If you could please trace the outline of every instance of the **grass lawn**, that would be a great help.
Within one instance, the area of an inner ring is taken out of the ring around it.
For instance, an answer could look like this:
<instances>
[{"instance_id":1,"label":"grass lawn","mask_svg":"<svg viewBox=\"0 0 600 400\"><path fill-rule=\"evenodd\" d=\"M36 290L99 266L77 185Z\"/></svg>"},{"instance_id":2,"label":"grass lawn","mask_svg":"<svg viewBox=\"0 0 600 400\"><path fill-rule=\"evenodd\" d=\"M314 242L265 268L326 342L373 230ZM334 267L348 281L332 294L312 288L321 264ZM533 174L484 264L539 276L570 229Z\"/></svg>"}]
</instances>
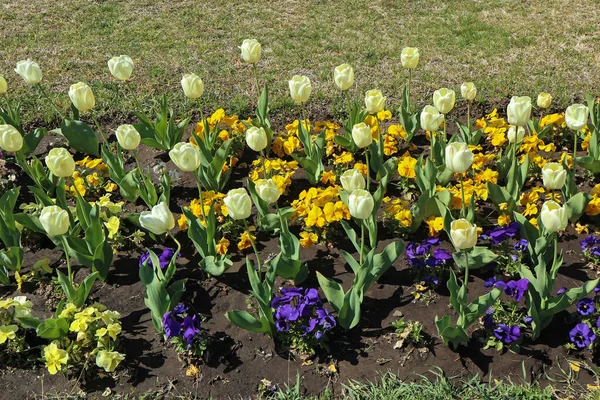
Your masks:
<instances>
[{"instance_id":1,"label":"grass lawn","mask_svg":"<svg viewBox=\"0 0 600 400\"><path fill-rule=\"evenodd\" d=\"M459 92L459 85L466 80L473 81L479 89L478 98L488 104L517 94L535 97L541 90L550 92L555 98L554 107L561 108L576 100L582 100L585 92L598 94L600 78L600 32L597 28L600 10L597 0L581 0L576 3L564 0L450 0L434 2L421 0L371 1L246 1L184 0L156 1L4 0L0 6L0 73L7 78L12 96L22 96L27 117L51 122L51 107L31 104L36 100L13 70L17 61L28 57L38 62L44 72L44 80L58 95L59 106L69 106L66 93L70 84L84 80L93 86L98 102L97 110L103 115L109 107L121 109L122 115L105 115L117 120L129 115L134 105L125 91L117 92L118 85L108 72L106 61L114 55L129 54L136 64L132 84L146 105L151 106L159 94L168 93L178 110L189 111L194 105L185 102L179 84L182 74L193 71L203 77L206 87L205 106L208 112L219 106L246 117L253 111L247 101L256 97L250 66L241 60L237 46L246 38L256 38L263 44L263 57L259 65L261 77L268 82L273 94L271 105L274 112L290 112L293 108L287 92L287 80L294 74L308 75L313 82L313 93L309 106L320 110L321 115L336 115L343 103L330 75L336 65L346 62L354 66L356 74L355 97L361 99L365 90L378 87L389 97L388 108L396 109L406 75L400 64L400 50L406 46L420 47L421 60L413 82L415 98L428 101L433 90L446 85Z\"/></svg>"}]
</instances>

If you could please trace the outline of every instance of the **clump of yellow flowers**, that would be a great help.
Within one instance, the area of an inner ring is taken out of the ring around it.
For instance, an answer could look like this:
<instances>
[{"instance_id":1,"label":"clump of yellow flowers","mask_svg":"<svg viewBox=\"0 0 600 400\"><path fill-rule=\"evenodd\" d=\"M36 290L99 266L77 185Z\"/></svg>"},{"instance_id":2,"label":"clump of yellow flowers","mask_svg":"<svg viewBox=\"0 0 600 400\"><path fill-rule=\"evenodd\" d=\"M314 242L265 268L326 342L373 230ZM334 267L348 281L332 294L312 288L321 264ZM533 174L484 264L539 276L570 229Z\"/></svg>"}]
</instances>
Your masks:
<instances>
[{"instance_id":1,"label":"clump of yellow flowers","mask_svg":"<svg viewBox=\"0 0 600 400\"><path fill-rule=\"evenodd\" d=\"M70 368L83 368L88 365L91 360L95 360L95 364L107 372L113 372L125 356L115 350L122 329L118 312L108 310L103 305L98 304L80 309L71 303L67 303L57 316L57 321L64 320L68 326L68 332L63 336L43 348L42 357L50 374L55 374L59 372L66 372Z\"/></svg>"},{"instance_id":2,"label":"clump of yellow flowers","mask_svg":"<svg viewBox=\"0 0 600 400\"><path fill-rule=\"evenodd\" d=\"M107 192L113 192L119 187L108 179L108 166L99 158L90 159L88 155L81 160L75 162L76 168L70 180L72 184L65 186L66 191L76 198L78 192L82 197L90 193L97 194L103 189Z\"/></svg>"}]
</instances>

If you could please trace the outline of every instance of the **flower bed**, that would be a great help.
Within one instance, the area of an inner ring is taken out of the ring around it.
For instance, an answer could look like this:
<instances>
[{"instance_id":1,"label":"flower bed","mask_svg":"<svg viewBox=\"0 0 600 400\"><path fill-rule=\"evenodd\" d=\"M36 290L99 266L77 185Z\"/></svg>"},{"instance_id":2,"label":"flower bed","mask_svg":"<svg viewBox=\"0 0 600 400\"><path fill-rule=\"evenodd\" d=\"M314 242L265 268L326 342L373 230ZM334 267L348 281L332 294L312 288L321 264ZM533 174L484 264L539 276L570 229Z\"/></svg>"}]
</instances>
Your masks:
<instances>
[{"instance_id":1,"label":"flower bed","mask_svg":"<svg viewBox=\"0 0 600 400\"><path fill-rule=\"evenodd\" d=\"M312 391L343 378L372 378L377 370L404 368L406 373L427 371L425 364L441 366L446 372L512 374L516 367L529 366L534 381L542 378L541 370L593 371L599 325L596 270L600 257L600 239L594 236L600 187L592 182L600 164L598 136L600 112L595 99L568 107L565 113L548 114L552 96L540 93L535 112L530 97L512 97L504 119L496 109L479 118L470 114L477 88L470 82L460 86L467 115L454 115L456 127L448 119L456 105L456 92L446 88L435 91L432 104L417 110L410 97L410 79L419 59L418 49L404 49L402 63L410 72L397 113L386 108L386 99L378 89L365 92L364 107L351 99L355 71L346 63L334 69L334 82L347 100L346 120L312 122L303 105L310 100L312 85L306 76L294 76L289 82L290 96L297 105L298 119L280 127L270 121L268 87L261 87L256 67L256 117L243 120L220 109L205 118L201 103L205 88L201 77L186 73L181 82L184 96L200 105L200 122L178 116L163 97L154 118L138 104L136 123L120 125L111 136L94 117L96 101L90 86L80 82L70 88L71 110L61 110L45 88L40 67L30 60L19 62L15 71L65 120L59 129L25 128L16 99L9 99L0 111L0 146L3 156L0 207L1 241L0 282L6 295L0 302L0 350L13 375L5 375L7 388L14 391L18 378L44 369L58 391L72 380L92 391L101 384L122 390L132 384L151 389L150 376L180 378L182 391L202 385L201 394L249 394L291 383L290 369L313 375ZM135 100L130 81L134 66L129 56L111 58L108 69ZM255 67L260 59L260 43L244 40L241 57ZM1 78L0 93L8 91Z\"/></svg>"}]
</instances>

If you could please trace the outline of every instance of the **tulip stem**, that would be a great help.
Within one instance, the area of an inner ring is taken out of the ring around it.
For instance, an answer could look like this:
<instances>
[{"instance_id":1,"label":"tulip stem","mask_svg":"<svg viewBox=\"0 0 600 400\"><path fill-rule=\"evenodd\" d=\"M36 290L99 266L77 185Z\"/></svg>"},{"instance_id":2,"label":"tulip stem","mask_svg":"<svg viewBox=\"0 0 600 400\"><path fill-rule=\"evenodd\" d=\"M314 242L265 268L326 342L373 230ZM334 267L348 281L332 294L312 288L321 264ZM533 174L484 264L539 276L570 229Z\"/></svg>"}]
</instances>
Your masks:
<instances>
[{"instance_id":1,"label":"tulip stem","mask_svg":"<svg viewBox=\"0 0 600 400\"><path fill-rule=\"evenodd\" d=\"M206 217L204 209L203 197L202 190L202 185L199 176L199 171L198 169L195 173L196 181L199 193L199 200L201 208L201 212L203 219L203 220L206 224Z\"/></svg>"},{"instance_id":2,"label":"tulip stem","mask_svg":"<svg viewBox=\"0 0 600 400\"><path fill-rule=\"evenodd\" d=\"M368 147L365 151L366 167L366 181L367 191L371 190L370 189L370 174L369 155L369 151Z\"/></svg>"},{"instance_id":3,"label":"tulip stem","mask_svg":"<svg viewBox=\"0 0 600 400\"><path fill-rule=\"evenodd\" d=\"M459 173L460 179L461 188L462 202L462 218L466 218L466 209L465 192L463 178L463 173Z\"/></svg>"},{"instance_id":4,"label":"tulip stem","mask_svg":"<svg viewBox=\"0 0 600 400\"><path fill-rule=\"evenodd\" d=\"M364 233L364 228L365 222L363 219L361 222L361 242L359 258L359 263L362 268L363 264L363 260L364 244L364 238L365 234Z\"/></svg>"},{"instance_id":5,"label":"tulip stem","mask_svg":"<svg viewBox=\"0 0 600 400\"><path fill-rule=\"evenodd\" d=\"M258 252L254 241L251 234L246 220L244 220L244 225L246 233L247 232L249 239L250 242L256 257L257 263L257 268L259 276L259 278L262 282L262 268Z\"/></svg>"},{"instance_id":6,"label":"tulip stem","mask_svg":"<svg viewBox=\"0 0 600 400\"><path fill-rule=\"evenodd\" d=\"M96 114L91 113L92 120L93 120L101 137L102 137L104 143L108 144L108 142L104 134L103 130L100 125L95 115Z\"/></svg>"},{"instance_id":7,"label":"tulip stem","mask_svg":"<svg viewBox=\"0 0 600 400\"><path fill-rule=\"evenodd\" d=\"M144 111L142 107L140 102L139 102L131 85L127 79L125 82L125 83L134 101L135 105L135 107L140 111L138 112L144 113Z\"/></svg>"},{"instance_id":8,"label":"tulip stem","mask_svg":"<svg viewBox=\"0 0 600 400\"><path fill-rule=\"evenodd\" d=\"M471 123L470 112L471 102L472 101L468 100L467 105L467 118L468 138L464 138L464 141L468 144L470 144L471 129Z\"/></svg>"},{"instance_id":9,"label":"tulip stem","mask_svg":"<svg viewBox=\"0 0 600 400\"><path fill-rule=\"evenodd\" d=\"M257 68L256 63L253 63L253 71L255 79L257 90L258 97L260 98L261 92L260 94L259 78L258 80Z\"/></svg>"},{"instance_id":10,"label":"tulip stem","mask_svg":"<svg viewBox=\"0 0 600 400\"><path fill-rule=\"evenodd\" d=\"M350 117L352 110L352 109L349 96L349 89L343 91L347 104L349 116Z\"/></svg>"},{"instance_id":11,"label":"tulip stem","mask_svg":"<svg viewBox=\"0 0 600 400\"><path fill-rule=\"evenodd\" d=\"M60 117L60 118L64 120L65 118L63 114L60 111L53 100L52 100L42 84L39 84L35 86L37 86L39 91L42 95L44 97L48 100L56 112Z\"/></svg>"},{"instance_id":12,"label":"tulip stem","mask_svg":"<svg viewBox=\"0 0 600 400\"><path fill-rule=\"evenodd\" d=\"M69 282L71 283L71 286L73 286L73 282L72 271L70 261L70 257L68 251L68 247L66 239L64 235L61 235L61 239L63 247L63 251L65 254L66 261L68 273Z\"/></svg>"},{"instance_id":13,"label":"tulip stem","mask_svg":"<svg viewBox=\"0 0 600 400\"><path fill-rule=\"evenodd\" d=\"M443 130L443 147L445 148L447 141L447 125L446 114L443 114L444 119L443 120L444 125Z\"/></svg>"},{"instance_id":14,"label":"tulip stem","mask_svg":"<svg viewBox=\"0 0 600 400\"><path fill-rule=\"evenodd\" d=\"M464 249L465 261L465 278L464 285L466 286L468 285L469 271L469 266L468 253L467 249Z\"/></svg>"},{"instance_id":15,"label":"tulip stem","mask_svg":"<svg viewBox=\"0 0 600 400\"><path fill-rule=\"evenodd\" d=\"M138 157L137 152L136 150L132 150L133 155L136 162L137 168L140 174L140 176L145 187L145 189L148 187L145 174L141 167L141 164Z\"/></svg>"},{"instance_id":16,"label":"tulip stem","mask_svg":"<svg viewBox=\"0 0 600 400\"><path fill-rule=\"evenodd\" d=\"M574 173L574 179L575 177L577 163L576 158L577 147L578 137L578 131L574 131L574 145L573 152L572 169L573 175Z\"/></svg>"},{"instance_id":17,"label":"tulip stem","mask_svg":"<svg viewBox=\"0 0 600 400\"><path fill-rule=\"evenodd\" d=\"M408 92L408 100L407 109L409 113L411 112L410 101L410 89L411 85L412 69L408 69L409 75L407 84Z\"/></svg>"},{"instance_id":18,"label":"tulip stem","mask_svg":"<svg viewBox=\"0 0 600 400\"><path fill-rule=\"evenodd\" d=\"M263 173L264 178L267 179L271 178L271 174L269 173L267 173L267 168L266 164L267 158L263 150L262 150L258 153L260 153L262 159L263 169L264 170Z\"/></svg>"}]
</instances>

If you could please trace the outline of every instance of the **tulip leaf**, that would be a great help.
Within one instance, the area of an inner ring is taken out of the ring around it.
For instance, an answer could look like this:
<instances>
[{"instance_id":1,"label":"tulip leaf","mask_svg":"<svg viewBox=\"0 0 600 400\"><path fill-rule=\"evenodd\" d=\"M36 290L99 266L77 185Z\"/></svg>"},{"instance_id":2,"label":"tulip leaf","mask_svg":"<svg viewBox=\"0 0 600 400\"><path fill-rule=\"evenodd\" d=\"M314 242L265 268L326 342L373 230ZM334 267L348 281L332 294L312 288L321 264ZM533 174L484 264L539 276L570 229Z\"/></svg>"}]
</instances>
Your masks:
<instances>
[{"instance_id":1,"label":"tulip leaf","mask_svg":"<svg viewBox=\"0 0 600 400\"><path fill-rule=\"evenodd\" d=\"M39 144L42 139L47 133L46 129L41 128L37 128L32 131L28 133L23 136L23 146L21 150L20 150L24 155L28 155L34 152L37 148Z\"/></svg>"},{"instance_id":2,"label":"tulip leaf","mask_svg":"<svg viewBox=\"0 0 600 400\"><path fill-rule=\"evenodd\" d=\"M591 196L587 193L580 192L573 196L565 203L567 210L568 219L573 223L577 221L585 211L587 205L591 199Z\"/></svg>"},{"instance_id":3,"label":"tulip leaf","mask_svg":"<svg viewBox=\"0 0 600 400\"><path fill-rule=\"evenodd\" d=\"M268 333L269 331L268 327L266 327L264 322L255 318L253 315L248 312L244 311L237 311L228 311L226 314L226 318L233 324L245 330L253 332L264 333Z\"/></svg>"},{"instance_id":4,"label":"tulip leaf","mask_svg":"<svg viewBox=\"0 0 600 400\"><path fill-rule=\"evenodd\" d=\"M468 253L468 262L469 270L478 269L483 267L494 261L498 256L493 252L486 247L482 246L474 246ZM453 258L457 265L462 269L466 268L467 263L467 259L464 251L458 251L453 254Z\"/></svg>"},{"instance_id":5,"label":"tulip leaf","mask_svg":"<svg viewBox=\"0 0 600 400\"><path fill-rule=\"evenodd\" d=\"M81 121L73 120L66 118L61 125L62 134L67 138L70 147L77 151L96 156L99 157L99 143L95 132L89 125Z\"/></svg>"},{"instance_id":6,"label":"tulip leaf","mask_svg":"<svg viewBox=\"0 0 600 400\"><path fill-rule=\"evenodd\" d=\"M332 280L327 278L317 271L317 278L320 286L328 301L337 312L339 313L344 304L344 300L345 296L344 291L340 284Z\"/></svg>"}]
</instances>

